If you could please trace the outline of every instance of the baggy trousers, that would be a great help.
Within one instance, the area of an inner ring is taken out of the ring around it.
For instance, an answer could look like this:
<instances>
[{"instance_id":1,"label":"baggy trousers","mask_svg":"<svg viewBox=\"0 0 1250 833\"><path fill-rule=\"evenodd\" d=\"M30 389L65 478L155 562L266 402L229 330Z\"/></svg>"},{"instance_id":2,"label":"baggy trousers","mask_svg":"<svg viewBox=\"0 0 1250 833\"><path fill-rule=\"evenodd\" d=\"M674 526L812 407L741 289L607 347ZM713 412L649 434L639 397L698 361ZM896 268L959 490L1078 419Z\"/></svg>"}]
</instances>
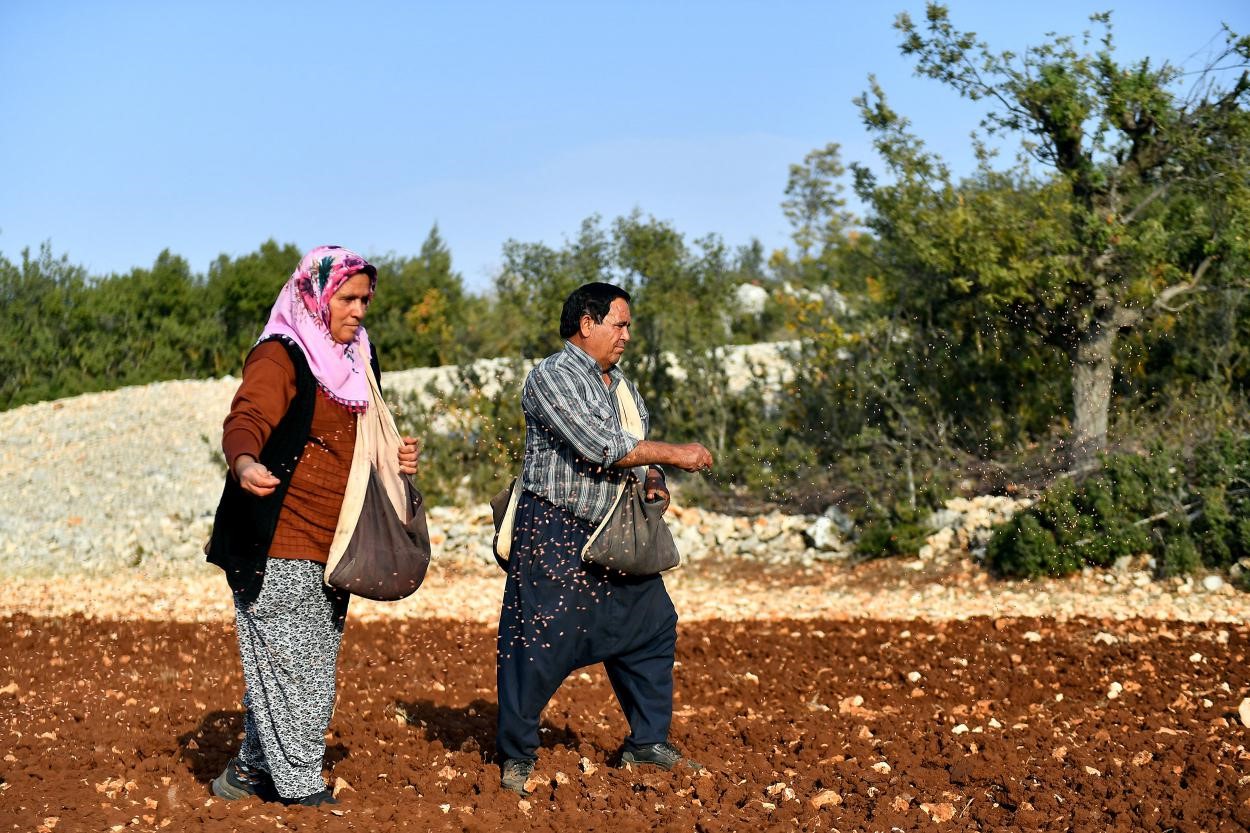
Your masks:
<instances>
[{"instance_id":1,"label":"baggy trousers","mask_svg":"<svg viewBox=\"0 0 1250 833\"><path fill-rule=\"evenodd\" d=\"M564 679L577 668L602 662L631 730L625 746L638 747L667 740L672 714L673 674L677 616L661 576L630 576L581 563L580 552L593 527L538 496L524 491L519 499L497 642L497 678L499 709L497 751L500 759L536 759L541 713Z\"/></svg>"},{"instance_id":2,"label":"baggy trousers","mask_svg":"<svg viewBox=\"0 0 1250 833\"><path fill-rule=\"evenodd\" d=\"M236 595L236 627L246 688L243 700L245 736L237 757L244 765L269 772L281 797L300 798L325 789L322 771L325 744L324 735L334 708L336 665L350 595L323 585L324 565L312 561L269 558L261 589L255 600L244 605Z\"/></svg>"}]
</instances>

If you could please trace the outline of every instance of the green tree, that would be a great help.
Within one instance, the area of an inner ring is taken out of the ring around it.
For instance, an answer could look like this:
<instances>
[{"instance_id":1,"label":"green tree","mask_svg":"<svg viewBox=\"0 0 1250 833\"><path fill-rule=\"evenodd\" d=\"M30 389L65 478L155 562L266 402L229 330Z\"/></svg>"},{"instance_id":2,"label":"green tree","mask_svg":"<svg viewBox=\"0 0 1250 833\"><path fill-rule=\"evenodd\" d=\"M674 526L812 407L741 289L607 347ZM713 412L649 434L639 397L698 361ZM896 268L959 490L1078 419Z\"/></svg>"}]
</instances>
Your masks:
<instances>
[{"instance_id":1,"label":"green tree","mask_svg":"<svg viewBox=\"0 0 1250 833\"><path fill-rule=\"evenodd\" d=\"M213 366L211 346L219 341L219 328L211 315L205 315L205 290L202 282L192 273L186 260L163 250L150 269L135 268L125 275L113 275L90 283L88 301L77 309L75 356L85 377L83 389L94 390L121 384L141 384L155 381L199 376Z\"/></svg>"},{"instance_id":2,"label":"green tree","mask_svg":"<svg viewBox=\"0 0 1250 833\"><path fill-rule=\"evenodd\" d=\"M846 210L845 187L842 181L846 171L840 157L840 145L831 142L823 148L811 151L800 165L791 165L782 208L792 228L792 237L798 249L800 261L819 256L829 245L835 245L843 239L856 220L853 214Z\"/></svg>"},{"instance_id":3,"label":"green tree","mask_svg":"<svg viewBox=\"0 0 1250 833\"><path fill-rule=\"evenodd\" d=\"M0 309L5 310L6 326L0 340L0 407L5 409L79 391L66 389L67 379L80 379L74 348L76 312L84 302L86 274L82 268L70 263L67 256L54 257L50 243L41 244L37 257L24 248L19 265L0 256Z\"/></svg>"},{"instance_id":4,"label":"green tree","mask_svg":"<svg viewBox=\"0 0 1250 833\"><path fill-rule=\"evenodd\" d=\"M623 364L648 401L655 436L676 440L697 439L708 444L722 461L718 468L755 484L774 484L776 479L761 471L760 458L769 456L770 426L758 409L762 399L755 390L743 392L737 381L730 380L718 350L748 333L757 332L771 319L739 315L733 292L740 283L769 281L758 242L731 253L719 238L712 236L690 242L672 225L636 211L613 221L608 230L597 215L584 220L577 237L556 248L540 243L509 242L504 246L505 266L497 279L482 342L494 334L500 339L501 350L484 349L484 354L541 357L561 349L557 323L565 297L576 287L590 281L611 281L631 292L634 321L631 344Z\"/></svg>"},{"instance_id":5,"label":"green tree","mask_svg":"<svg viewBox=\"0 0 1250 833\"><path fill-rule=\"evenodd\" d=\"M453 270L451 254L435 225L431 229L416 257L383 257L375 261L380 277L380 284L367 318L368 332L388 367L436 366L458 362L469 356L470 348L466 334L472 322L472 314L461 276Z\"/></svg>"},{"instance_id":6,"label":"green tree","mask_svg":"<svg viewBox=\"0 0 1250 833\"><path fill-rule=\"evenodd\" d=\"M510 239L503 246L504 265L494 282L494 313L483 336L483 350L489 355L541 358L560 349L559 318L564 300L575 289L586 282L612 281L610 240L601 225L601 218L596 215L584 220L576 238L558 250L541 243L525 243Z\"/></svg>"},{"instance_id":7,"label":"green tree","mask_svg":"<svg viewBox=\"0 0 1250 833\"><path fill-rule=\"evenodd\" d=\"M209 267L206 284L206 311L215 318L219 326L219 334L212 366L205 371L210 375L239 374L247 354L264 328L277 295L300 261L303 253L293 244L280 244L269 238L257 251L232 258L222 253Z\"/></svg>"},{"instance_id":8,"label":"green tree","mask_svg":"<svg viewBox=\"0 0 1250 833\"><path fill-rule=\"evenodd\" d=\"M651 405L652 421L659 436L673 428L693 432L716 454L723 454L730 437L728 378L712 350L731 342L732 282L725 247L716 236L696 241L696 252L687 247L684 237L670 224L635 213L617 219L613 227L613 254L620 281L633 297L632 310L635 322L629 360L632 376ZM685 379L699 379L698 407L690 413L689 390L680 390Z\"/></svg>"},{"instance_id":9,"label":"green tree","mask_svg":"<svg viewBox=\"0 0 1250 833\"><path fill-rule=\"evenodd\" d=\"M872 209L869 224L907 270L890 272L900 298L959 305L971 313L971 332L1029 327L1040 346L1061 351L1067 363L1072 402L1071 461L1083 469L1105 445L1118 335L1152 316L1177 310L1197 289L1243 282L1250 253L1244 230L1250 217L1250 116L1250 78L1244 70L1231 84L1222 83L1224 70L1241 70L1250 58L1250 40L1227 33L1226 49L1179 90L1183 72L1169 64L1117 63L1107 14L1093 17L1105 29L1098 48L1060 36L1018 55L995 52L969 32L956 30L942 5L929 4L923 29L904 13L897 19L904 54L916 58L919 73L944 83L968 99L990 103L982 124L986 137L1016 137L1020 142L1020 158L1008 172L994 172L990 147L974 139L981 167L973 183L953 183L949 170L909 132L907 120L892 110L876 81L857 102L891 176L883 183L864 167L856 168L856 191ZM1028 198L1025 204L1011 198L1012 190Z\"/></svg>"}]
</instances>

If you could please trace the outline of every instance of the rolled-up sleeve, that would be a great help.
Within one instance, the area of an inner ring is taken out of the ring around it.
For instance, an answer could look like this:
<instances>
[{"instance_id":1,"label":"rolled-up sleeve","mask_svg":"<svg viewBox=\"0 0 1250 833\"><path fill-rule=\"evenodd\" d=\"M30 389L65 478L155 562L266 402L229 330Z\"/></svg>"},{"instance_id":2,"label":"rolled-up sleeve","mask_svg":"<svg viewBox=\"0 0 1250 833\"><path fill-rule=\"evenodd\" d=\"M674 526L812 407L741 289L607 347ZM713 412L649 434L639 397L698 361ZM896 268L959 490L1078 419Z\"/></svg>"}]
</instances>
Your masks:
<instances>
[{"instance_id":1,"label":"rolled-up sleeve","mask_svg":"<svg viewBox=\"0 0 1250 833\"><path fill-rule=\"evenodd\" d=\"M640 440L623 431L615 410L595 401L584 383L557 371L536 368L528 377L522 396L522 407L540 421L560 440L574 450L577 455L588 461L607 467L618 461L635 448Z\"/></svg>"}]
</instances>

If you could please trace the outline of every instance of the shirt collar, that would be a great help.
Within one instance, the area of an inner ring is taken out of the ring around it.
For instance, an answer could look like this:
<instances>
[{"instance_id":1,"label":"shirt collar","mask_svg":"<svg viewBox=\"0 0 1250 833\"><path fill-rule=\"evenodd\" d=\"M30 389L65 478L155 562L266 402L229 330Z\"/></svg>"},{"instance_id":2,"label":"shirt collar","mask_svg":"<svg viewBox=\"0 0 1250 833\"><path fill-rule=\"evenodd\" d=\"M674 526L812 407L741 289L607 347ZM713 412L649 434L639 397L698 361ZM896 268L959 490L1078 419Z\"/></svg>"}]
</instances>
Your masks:
<instances>
[{"instance_id":1,"label":"shirt collar","mask_svg":"<svg viewBox=\"0 0 1250 833\"><path fill-rule=\"evenodd\" d=\"M581 348L566 339L565 344L565 354L586 370L598 376L603 372L596 361ZM623 376L618 364L613 364L607 372L613 385Z\"/></svg>"}]
</instances>

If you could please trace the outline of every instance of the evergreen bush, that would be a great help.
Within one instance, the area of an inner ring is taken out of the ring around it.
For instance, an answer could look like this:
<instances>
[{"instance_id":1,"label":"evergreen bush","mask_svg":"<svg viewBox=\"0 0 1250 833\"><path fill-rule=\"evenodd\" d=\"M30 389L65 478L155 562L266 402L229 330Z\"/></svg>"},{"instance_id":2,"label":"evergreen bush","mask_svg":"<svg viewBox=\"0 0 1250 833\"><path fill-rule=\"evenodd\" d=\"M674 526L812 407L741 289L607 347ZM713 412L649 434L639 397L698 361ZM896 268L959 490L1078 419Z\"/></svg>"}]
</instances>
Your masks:
<instances>
[{"instance_id":1,"label":"evergreen bush","mask_svg":"<svg viewBox=\"0 0 1250 833\"><path fill-rule=\"evenodd\" d=\"M904 555L915 555L924 544L932 530L912 518L895 515L889 518L869 521L861 531L856 544L856 551L869 558L890 557Z\"/></svg>"},{"instance_id":2,"label":"evergreen bush","mask_svg":"<svg viewBox=\"0 0 1250 833\"><path fill-rule=\"evenodd\" d=\"M1104 456L1100 469L1078 483L1066 478L1051 485L1036 504L996 530L987 548L987 561L996 572L1008 577L1026 578L1068 575L1086 566L1108 567L1124 556L1150 553L1154 558L1156 574L1162 577L1192 572L1200 567L1225 568L1250 554L1250 439L1225 432L1196 447L1187 459L1179 450L1158 447L1145 454L1121 454Z\"/></svg>"}]
</instances>

